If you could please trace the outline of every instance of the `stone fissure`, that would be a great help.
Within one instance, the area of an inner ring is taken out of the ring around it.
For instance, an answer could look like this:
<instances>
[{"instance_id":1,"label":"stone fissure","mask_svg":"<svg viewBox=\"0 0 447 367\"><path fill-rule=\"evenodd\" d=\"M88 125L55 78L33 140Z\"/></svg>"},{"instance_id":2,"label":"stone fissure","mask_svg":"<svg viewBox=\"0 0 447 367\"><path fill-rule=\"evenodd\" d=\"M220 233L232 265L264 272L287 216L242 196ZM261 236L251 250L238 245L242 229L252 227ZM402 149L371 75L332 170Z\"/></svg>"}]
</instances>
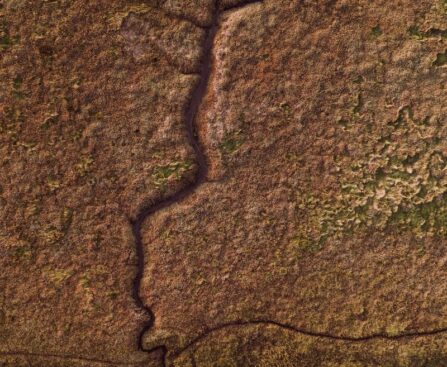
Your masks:
<instances>
[{"instance_id":1,"label":"stone fissure","mask_svg":"<svg viewBox=\"0 0 447 367\"><path fill-rule=\"evenodd\" d=\"M310 337L321 338L336 341L341 341L354 343L362 342L366 342L374 340L394 340L432 336L442 334L447 332L447 327L427 331L415 332L405 332L394 335L383 333L376 333L359 337L355 337L344 335L338 335L322 332L314 332L290 325L270 320L254 320L250 321L236 321L225 323L209 329L195 338L173 355L178 356L186 351L199 342L207 338L209 335L227 328L238 327L243 327L259 325L270 326L275 326L288 331Z\"/></svg>"},{"instance_id":2,"label":"stone fissure","mask_svg":"<svg viewBox=\"0 0 447 367\"><path fill-rule=\"evenodd\" d=\"M166 11L166 14L190 22L206 31L206 35L202 48L202 58L199 71L182 69L182 66L170 59L167 54L163 52L167 62L184 74L195 74L199 76L199 80L193 91L184 111L184 122L188 141L194 151L195 159L198 169L194 182L173 194L142 210L131 223L136 246L137 268L132 290L132 295L137 306L148 314L149 320L143 326L138 336L138 349L148 353L159 351L163 356L163 364L168 351L164 344L149 350L144 348L143 341L143 336L154 324L155 317L150 308L145 305L140 296L140 288L145 266L144 250L141 229L143 224L153 214L185 199L207 180L208 167L207 160L197 136L196 125L196 118L209 86L209 82L212 70L214 40L219 27L219 17L222 12L238 9L249 4L262 2L262 0L246 0L231 6L222 6L216 1L213 12L211 25L198 24L197 21ZM395 340L435 336L440 334L447 333L447 327L444 327L426 331L415 331L403 332L395 334L377 333L356 337L328 332L316 332L271 320L258 319L245 321L237 320L215 326L206 330L173 354L174 357L189 350L195 345L214 333L227 328L236 328L256 325L273 326L305 336L354 343L376 340ZM66 355L30 353L22 351L13 351L9 352L0 352L0 356L16 356L61 359L88 363L127 366L138 365L142 362L120 362ZM427 32L413 31L414 35L420 37L443 37L447 31L438 29L431 29ZM193 355L191 359L195 367L195 361Z\"/></svg>"},{"instance_id":3,"label":"stone fissure","mask_svg":"<svg viewBox=\"0 0 447 367\"><path fill-rule=\"evenodd\" d=\"M141 234L141 227L144 221L157 211L182 201L192 193L207 180L208 165L196 133L195 119L207 90L212 69L213 47L215 36L218 30L220 13L241 8L250 4L264 2L261 0L246 0L230 6L222 6L216 1L211 27L200 26L208 32L202 50L201 69L198 73L200 80L193 93L185 111L185 123L188 140L195 153L198 170L194 183L142 211L132 224L137 246L138 270L134 285L133 294L137 304L140 308L145 309L150 316L150 320L143 328L138 339L139 349L150 353L160 349L163 353L163 363L166 363L165 358L168 351L165 345L145 351L142 341L143 335L154 325L154 315L150 309L144 305L139 295L139 291L144 269L144 252ZM195 344L203 340L213 333L226 328L258 325L275 326L296 333L311 337L322 338L335 341L355 342L367 342L373 340L396 340L410 338L429 337L447 332L447 327L417 332L404 332L397 334L375 333L368 335L357 337L333 334L329 332L315 332L272 320L254 320L250 321L233 321L208 329L172 355L175 357L188 350ZM196 360L192 359L194 365ZM435 32L437 36L439 32Z\"/></svg>"},{"instance_id":4,"label":"stone fissure","mask_svg":"<svg viewBox=\"0 0 447 367\"><path fill-rule=\"evenodd\" d=\"M148 350L143 347L143 336L154 324L155 317L151 309L145 306L140 296L139 292L145 264L143 243L142 242L141 228L144 221L153 214L158 211L182 200L191 194L199 186L205 181L207 173L207 163L197 138L195 126L195 118L203 98L206 92L209 78L211 71L211 53L215 35L217 31L219 11L217 5L213 15L213 21L211 27L207 29L207 34L204 42L200 74L200 79L195 89L185 110L184 115L185 126L188 140L194 151L196 163L198 167L195 181L190 185L153 205L142 210L135 220L131 223L136 244L137 262L137 273L133 287L133 297L138 307L145 310L149 316L149 320L143 327L138 338L138 346L140 350L150 353L157 351L162 351L164 361L167 351L164 345Z\"/></svg>"},{"instance_id":5,"label":"stone fissure","mask_svg":"<svg viewBox=\"0 0 447 367\"><path fill-rule=\"evenodd\" d=\"M206 159L199 142L197 136L195 121L199 108L206 93L212 69L212 53L215 36L218 30L219 16L221 12L239 8L246 5L257 2L262 2L262 0L248 0L241 2L234 6L224 7L220 10L220 5L217 0L214 6L211 26L207 28L207 32L202 49L201 69L199 72L200 78L198 84L192 94L184 113L185 126L188 140L194 151L196 163L198 167L195 181L181 190L142 210L134 221L131 222L133 232L135 239L137 259L137 273L133 287L133 297L138 307L145 310L149 317L149 321L143 326L138 339L138 345L139 349L150 353L157 351L162 351L164 361L168 349L164 345L148 350L143 347L143 336L154 324L155 316L150 308L144 305L139 293L142 278L144 274L145 259L144 258L144 250L142 240L141 229L143 222L156 212L173 204L180 202L196 190L201 184L205 182L208 170Z\"/></svg>"},{"instance_id":6,"label":"stone fissure","mask_svg":"<svg viewBox=\"0 0 447 367\"><path fill-rule=\"evenodd\" d=\"M173 353L174 358L189 350L195 345L214 333L229 328L234 328L260 325L267 326L274 326L303 336L319 338L335 341L349 342L353 343L366 342L374 340L392 340L411 339L423 337L428 337L437 335L447 333L447 327L427 331L402 333L394 335L390 335L382 333L377 333L359 337L352 337L344 335L334 335L329 333L319 332L314 332L271 320L254 320L250 321L235 321L219 325L209 329L191 341L177 352ZM117 362L98 359L83 358L53 354L45 354L21 352L0 352L0 355L7 356L23 356L49 358L88 362L121 366L136 366L141 364L141 362L128 363L122 362ZM162 350L165 356L167 350L163 345L156 349ZM145 350L150 353L156 350ZM191 360L195 362L192 356Z\"/></svg>"}]
</instances>

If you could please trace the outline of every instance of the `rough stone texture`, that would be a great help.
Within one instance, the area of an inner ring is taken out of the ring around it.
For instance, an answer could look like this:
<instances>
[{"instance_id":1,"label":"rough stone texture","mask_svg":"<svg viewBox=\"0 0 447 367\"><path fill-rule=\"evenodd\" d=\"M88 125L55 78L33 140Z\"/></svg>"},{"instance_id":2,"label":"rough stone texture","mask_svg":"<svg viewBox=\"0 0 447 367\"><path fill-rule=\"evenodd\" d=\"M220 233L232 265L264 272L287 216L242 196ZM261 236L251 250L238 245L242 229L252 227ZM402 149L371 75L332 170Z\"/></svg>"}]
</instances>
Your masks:
<instances>
[{"instance_id":1,"label":"rough stone texture","mask_svg":"<svg viewBox=\"0 0 447 367\"><path fill-rule=\"evenodd\" d=\"M207 94L199 114L200 139L209 163L208 181L183 201L157 213L147 221L144 231L146 270L142 288L143 300L155 313L155 326L145 334L146 346L166 344L172 357L197 338L222 325L243 321L272 321L308 332L348 338L367 338L373 335L393 337L408 333L415 334L446 328L446 220L447 208L445 197L447 145L445 94L446 72L445 9L442 3L434 1L404 2L368 1L266 1L226 12L221 16L213 49L213 70ZM360 349L372 360L381 356L367 344ZM421 342L414 347L425 356L431 348L431 342ZM225 343L218 338L211 343L224 356Z\"/></svg>"},{"instance_id":2,"label":"rough stone texture","mask_svg":"<svg viewBox=\"0 0 447 367\"><path fill-rule=\"evenodd\" d=\"M446 130L447 4L444 0L399 1L335 0L267 0L263 1L215 0L0 0L0 269L0 366L153 366L162 356L140 350L138 343L142 331L144 350L165 346L167 366L447 366L447 155ZM142 234L144 257L138 258L137 224L145 218ZM196 139L206 159L207 170L196 157L191 139ZM140 299L154 314L153 326L147 329L149 314L137 306ZM198 134L186 130L194 106L199 110L193 121ZM200 80L207 82L205 96L194 92ZM152 204L169 203L152 214Z\"/></svg>"},{"instance_id":3,"label":"rough stone texture","mask_svg":"<svg viewBox=\"0 0 447 367\"><path fill-rule=\"evenodd\" d=\"M203 31L185 20L175 19L148 5L125 1L3 1L1 5L0 62L0 163L0 354L11 352L0 365L11 366L27 365L27 357L37 366L62 365L62 360L50 356L67 356L64 365L95 365L96 361L148 364L149 356L137 349L138 336L149 316L136 306L132 291L136 270L135 244L130 221L148 204L179 189L193 178L195 169L194 158L183 127L183 112L198 78L194 75L183 75L171 61L189 68L196 67ZM40 361L34 354L49 355Z\"/></svg>"}]
</instances>

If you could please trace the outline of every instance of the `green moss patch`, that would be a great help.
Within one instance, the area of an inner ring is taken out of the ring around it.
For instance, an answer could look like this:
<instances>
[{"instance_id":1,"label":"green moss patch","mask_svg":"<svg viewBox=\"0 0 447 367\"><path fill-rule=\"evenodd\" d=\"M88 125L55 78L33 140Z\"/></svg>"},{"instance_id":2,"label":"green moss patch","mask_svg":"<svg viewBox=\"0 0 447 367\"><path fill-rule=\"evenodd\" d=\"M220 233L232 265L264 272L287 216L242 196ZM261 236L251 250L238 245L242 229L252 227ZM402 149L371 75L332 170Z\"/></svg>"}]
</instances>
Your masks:
<instances>
[{"instance_id":1,"label":"green moss patch","mask_svg":"<svg viewBox=\"0 0 447 367\"><path fill-rule=\"evenodd\" d=\"M242 146L243 142L243 139L240 131L239 130L234 132L228 133L225 135L224 139L220 145L221 150L226 154L233 154Z\"/></svg>"},{"instance_id":2,"label":"green moss patch","mask_svg":"<svg viewBox=\"0 0 447 367\"><path fill-rule=\"evenodd\" d=\"M434 66L438 67L443 66L447 64L447 51L443 53L438 53L436 59L433 64Z\"/></svg>"},{"instance_id":3,"label":"green moss patch","mask_svg":"<svg viewBox=\"0 0 447 367\"><path fill-rule=\"evenodd\" d=\"M157 166L154 170L152 176L154 185L159 189L164 190L170 180L179 180L183 175L183 174L191 169L192 162L188 160L181 162L173 162L166 165Z\"/></svg>"}]
</instances>

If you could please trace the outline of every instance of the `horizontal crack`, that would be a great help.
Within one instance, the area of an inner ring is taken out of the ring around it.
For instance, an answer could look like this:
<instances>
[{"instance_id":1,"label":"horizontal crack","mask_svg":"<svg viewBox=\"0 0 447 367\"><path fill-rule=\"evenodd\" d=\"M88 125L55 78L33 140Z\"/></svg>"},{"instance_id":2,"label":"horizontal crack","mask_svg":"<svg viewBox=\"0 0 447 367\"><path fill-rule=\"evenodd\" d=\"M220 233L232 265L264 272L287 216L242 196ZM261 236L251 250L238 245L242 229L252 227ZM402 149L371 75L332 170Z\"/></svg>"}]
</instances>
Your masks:
<instances>
[{"instance_id":1,"label":"horizontal crack","mask_svg":"<svg viewBox=\"0 0 447 367\"><path fill-rule=\"evenodd\" d=\"M0 352L0 356L35 357L57 359L69 360L73 361L94 363L121 366L136 366L141 365L142 362L123 362L107 360L92 358L81 357L72 355L63 355L47 353L36 353L21 351L11 351L9 352Z\"/></svg>"},{"instance_id":2,"label":"horizontal crack","mask_svg":"<svg viewBox=\"0 0 447 367\"><path fill-rule=\"evenodd\" d=\"M354 343L365 342L378 339L389 340L398 340L408 338L416 338L433 336L445 333L447 333L447 327L440 328L427 331L413 332L409 332L392 335L384 333L374 333L369 335L357 337L338 335L321 332L314 332L287 324L271 320L261 320L243 321L236 321L225 323L209 329L194 339L185 346L172 355L175 357L186 351L197 343L207 338L211 334L226 328L241 326L262 325L267 325L276 326L280 328L306 336L333 340L350 342Z\"/></svg>"},{"instance_id":3,"label":"horizontal crack","mask_svg":"<svg viewBox=\"0 0 447 367\"><path fill-rule=\"evenodd\" d=\"M229 11L239 9L251 4L258 3L262 3L265 1L263 0L244 0L246 1L241 1L233 5L223 6L221 7L221 11Z\"/></svg>"},{"instance_id":4,"label":"horizontal crack","mask_svg":"<svg viewBox=\"0 0 447 367\"><path fill-rule=\"evenodd\" d=\"M205 29L209 29L212 25L204 22L200 22L195 19L192 17L185 15L180 14L173 11L171 11L161 7L157 7L153 9L156 9L162 12L164 16L170 17L176 20L187 22L197 27L198 28Z\"/></svg>"}]
</instances>

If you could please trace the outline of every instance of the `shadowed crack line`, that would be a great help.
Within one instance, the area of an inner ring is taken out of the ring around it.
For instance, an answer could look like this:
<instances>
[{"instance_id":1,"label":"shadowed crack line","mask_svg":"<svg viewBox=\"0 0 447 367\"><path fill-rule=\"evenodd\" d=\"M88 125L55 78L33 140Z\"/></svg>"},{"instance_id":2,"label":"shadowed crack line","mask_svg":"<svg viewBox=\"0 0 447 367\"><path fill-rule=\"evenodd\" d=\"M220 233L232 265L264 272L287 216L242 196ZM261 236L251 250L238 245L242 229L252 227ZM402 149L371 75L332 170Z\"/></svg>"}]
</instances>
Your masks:
<instances>
[{"instance_id":1,"label":"shadowed crack line","mask_svg":"<svg viewBox=\"0 0 447 367\"><path fill-rule=\"evenodd\" d=\"M149 319L143 326L138 338L138 346L140 350L150 353L162 351L163 357L163 364L166 365L166 358L167 350L166 346L162 345L148 350L144 348L143 341L144 334L154 325L155 316L150 308L146 306L140 297L139 291L144 273L145 261L141 230L144 221L156 212L172 205L180 202L194 192L201 184L205 182L208 170L207 162L197 137L195 122L197 114L207 91L209 81L212 69L212 53L215 36L218 30L219 20L219 16L221 12L238 8L256 2L262 2L262 0L249 0L243 1L234 6L220 8L219 0L215 0L211 26L206 29L206 35L202 47L202 55L200 75L199 81L192 94L189 102L185 109L184 116L185 126L188 140L194 152L196 161L198 168L195 181L179 191L142 210L131 223L136 246L137 264L137 272L133 286L132 295L138 307L143 310L149 315Z\"/></svg>"},{"instance_id":2,"label":"shadowed crack line","mask_svg":"<svg viewBox=\"0 0 447 367\"><path fill-rule=\"evenodd\" d=\"M373 340L386 340L391 341L405 339L434 336L445 333L447 332L447 327L435 329L427 331L413 331L405 332L393 335L384 333L375 333L363 336L355 337L344 335L339 335L322 332L314 332L287 324L271 320L257 319L259 320L243 321L235 321L222 324L207 330L187 344L178 351L172 354L174 358L185 352L196 344L202 341L212 334L227 328L253 326L257 325L274 326L292 332L300 334L304 336L320 338L336 341L341 341L355 343L372 341Z\"/></svg>"},{"instance_id":3,"label":"shadowed crack line","mask_svg":"<svg viewBox=\"0 0 447 367\"><path fill-rule=\"evenodd\" d=\"M140 350L150 353L160 350L163 354L163 364L168 349L163 345L148 350L144 348L143 341L144 334L153 326L155 317L151 309L144 304L139 293L141 282L144 272L145 261L144 256L144 249L142 240L141 229L143 222L156 212L181 201L195 191L206 179L208 169L205 156L203 154L196 136L195 121L196 116L204 96L206 92L211 71L211 52L218 24L218 11L216 6L213 13L213 22L211 27L207 31L202 50L202 55L200 77L199 81L192 94L184 113L185 126L188 140L194 151L196 163L198 167L195 180L192 184L151 206L143 209L138 215L134 221L131 221L132 228L135 239L137 260L137 272L133 286L133 297L138 307L146 311L149 316L149 321L143 327L138 338L138 346Z\"/></svg>"},{"instance_id":4,"label":"shadowed crack line","mask_svg":"<svg viewBox=\"0 0 447 367\"><path fill-rule=\"evenodd\" d=\"M265 1L263 0L246 0L244 1L240 1L237 3L233 5L223 6L222 7L221 11L230 11L239 9L247 6L248 5L256 3L262 3Z\"/></svg>"},{"instance_id":5,"label":"shadowed crack line","mask_svg":"<svg viewBox=\"0 0 447 367\"><path fill-rule=\"evenodd\" d=\"M41 358L58 359L71 361L76 362L82 362L100 364L104 365L104 364L108 365L125 366L141 366L142 362L123 362L107 360L92 358L81 357L72 355L62 355L47 353L36 353L21 351L13 351L9 352L0 352L0 356L9 357L7 356L15 357L13 356L20 357L34 357Z\"/></svg>"},{"instance_id":6,"label":"shadowed crack line","mask_svg":"<svg viewBox=\"0 0 447 367\"><path fill-rule=\"evenodd\" d=\"M269 326L273 326L295 333L305 336L326 339L334 341L341 341L354 343L365 342L376 340L384 340L393 341L405 339L409 339L434 336L441 334L447 333L447 327L435 329L427 331L417 332L415 331L391 335L383 333L376 333L364 336L354 337L343 335L338 335L322 332L313 332L287 324L271 320L260 320L242 321L235 321L222 324L207 330L184 346L179 350L172 354L173 358L177 357L190 349L198 343L204 340L212 334L228 328L246 327L260 325ZM51 354L45 354L22 352L0 352L0 355L7 356L17 356L44 357L85 362L89 362L121 366L137 366L142 364L142 362L124 363L126 362L118 362L89 358L81 358L74 356ZM164 358L167 353L166 347L160 346L147 352L152 352L156 349L162 350ZM192 361L195 362L193 355L191 355Z\"/></svg>"},{"instance_id":7,"label":"shadowed crack line","mask_svg":"<svg viewBox=\"0 0 447 367\"><path fill-rule=\"evenodd\" d=\"M196 136L195 121L198 110L206 93L211 72L212 54L214 39L218 29L219 13L238 9L250 4L263 2L263 0L246 0L231 6L220 7L216 3L211 26L201 25L189 18L183 18L171 12L165 11L165 13L176 17L180 20L188 21L201 28L205 29L207 34L204 42L200 73L189 73L199 75L200 79L184 112L187 136L196 156L196 161L198 168L195 181L190 185L147 208L143 209L131 223L136 245L137 261L137 273L133 283L132 295L137 306L149 315L149 321L144 324L138 338L138 346L140 350L149 353L160 351L163 355L163 366L168 352L167 347L163 345L150 349L145 349L143 345L143 335L153 326L155 318L153 312L144 304L139 295L139 291L144 271L144 250L142 242L141 229L143 222L156 212L173 204L180 202L194 192L206 179L208 168L205 157ZM357 337L333 334L326 332L315 332L272 320L259 319L248 321L233 321L210 328L171 355L175 357L186 351L212 334L227 328L260 325L273 326L305 336L354 343L376 340L387 340L391 341L404 339L434 336L447 333L447 327L424 331L411 331L392 335L384 333L378 333ZM71 355L44 354L21 351L12 351L10 352L0 352L0 356L16 356L50 358L122 366L140 366L143 362L121 362L91 358L84 358ZM430 29L426 34L430 36L446 36L446 30ZM196 362L192 356L193 366Z\"/></svg>"},{"instance_id":8,"label":"shadowed crack line","mask_svg":"<svg viewBox=\"0 0 447 367\"><path fill-rule=\"evenodd\" d=\"M190 100L185 109L184 117L187 136L189 143L194 150L196 162L198 169L195 181L190 185L152 205L141 210L134 220L130 221L135 241L137 261L137 270L132 289L132 296L136 305L148 315L149 319L143 326L137 341L139 350L149 353L161 352L164 366L166 362L167 347L163 345L150 349L145 349L143 343L143 336L154 324L155 317L150 308L145 305L140 297L139 291L144 271L145 260L141 232L142 223L155 212L180 202L195 191L206 179L208 168L206 161L196 134L195 119L203 99L207 91L208 84L212 69L212 53L215 36L218 30L219 14L222 12L236 9L252 3L263 2L263 0L245 0L235 5L221 8L216 0L213 11L212 22L210 26L200 25L188 18L181 19L176 13L175 17L180 20L189 21L197 26L206 30L206 36L202 46L201 70L196 73L190 72L200 76L199 81L192 94ZM62 355L47 353L36 353L21 351L11 351L9 352L0 352L0 356L16 356L50 358L122 366L134 366L141 365L141 362L128 363L90 358L84 358L71 355ZM165 11L166 15L172 12ZM179 70L182 74L186 71Z\"/></svg>"}]
</instances>

